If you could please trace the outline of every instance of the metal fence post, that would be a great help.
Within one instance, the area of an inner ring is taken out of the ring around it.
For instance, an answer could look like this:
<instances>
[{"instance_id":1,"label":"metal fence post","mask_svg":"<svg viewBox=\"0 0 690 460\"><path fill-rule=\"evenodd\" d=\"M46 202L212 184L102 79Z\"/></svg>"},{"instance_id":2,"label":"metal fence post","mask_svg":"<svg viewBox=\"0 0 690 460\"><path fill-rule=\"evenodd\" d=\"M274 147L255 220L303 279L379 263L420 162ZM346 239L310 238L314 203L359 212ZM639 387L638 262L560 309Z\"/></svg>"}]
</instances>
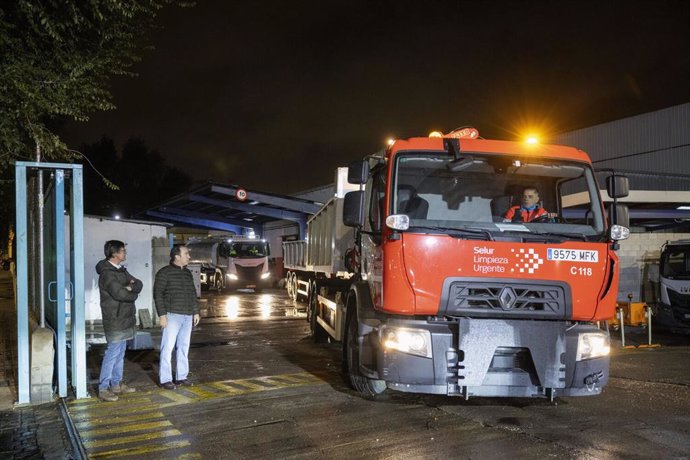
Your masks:
<instances>
[{"instance_id":1,"label":"metal fence post","mask_svg":"<svg viewBox=\"0 0 690 460\"><path fill-rule=\"evenodd\" d=\"M17 292L17 340L18 404L30 404L30 361L29 357L30 347L29 341L30 337L28 311L28 280L27 237L28 233L27 216L27 180L26 167L16 164L15 169L16 215L16 256L17 282L16 286Z\"/></svg>"}]
</instances>

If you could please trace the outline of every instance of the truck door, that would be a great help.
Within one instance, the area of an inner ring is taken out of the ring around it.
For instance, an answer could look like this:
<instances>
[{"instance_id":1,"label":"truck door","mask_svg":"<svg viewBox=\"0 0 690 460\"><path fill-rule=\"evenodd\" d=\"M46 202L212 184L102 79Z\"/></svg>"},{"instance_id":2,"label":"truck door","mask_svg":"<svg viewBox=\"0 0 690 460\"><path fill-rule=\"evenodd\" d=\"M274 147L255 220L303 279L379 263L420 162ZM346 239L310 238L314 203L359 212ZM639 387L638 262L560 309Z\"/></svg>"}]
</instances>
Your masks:
<instances>
[{"instance_id":1,"label":"truck door","mask_svg":"<svg viewBox=\"0 0 690 460\"><path fill-rule=\"evenodd\" d=\"M386 168L382 165L375 170L366 186L367 206L367 217L362 235L362 274L366 279L369 286L374 307L381 308L383 301L383 270L382 229L384 218L386 182L385 177Z\"/></svg>"}]
</instances>

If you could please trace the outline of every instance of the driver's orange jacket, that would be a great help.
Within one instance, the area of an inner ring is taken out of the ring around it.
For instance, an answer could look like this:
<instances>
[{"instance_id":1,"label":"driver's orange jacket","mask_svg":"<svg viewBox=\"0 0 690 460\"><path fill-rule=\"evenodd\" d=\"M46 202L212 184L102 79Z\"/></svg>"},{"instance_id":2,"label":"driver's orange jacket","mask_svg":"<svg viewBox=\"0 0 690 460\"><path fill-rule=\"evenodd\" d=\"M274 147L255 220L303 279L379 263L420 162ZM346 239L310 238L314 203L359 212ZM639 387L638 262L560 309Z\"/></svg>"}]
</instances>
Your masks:
<instances>
[{"instance_id":1,"label":"driver's orange jacket","mask_svg":"<svg viewBox=\"0 0 690 460\"><path fill-rule=\"evenodd\" d=\"M513 206L504 214L504 219L508 221L523 222L530 222L548 214L548 213L544 208L537 206L532 210L530 211L519 206ZM519 217L516 219L515 213L519 211L521 219Z\"/></svg>"}]
</instances>

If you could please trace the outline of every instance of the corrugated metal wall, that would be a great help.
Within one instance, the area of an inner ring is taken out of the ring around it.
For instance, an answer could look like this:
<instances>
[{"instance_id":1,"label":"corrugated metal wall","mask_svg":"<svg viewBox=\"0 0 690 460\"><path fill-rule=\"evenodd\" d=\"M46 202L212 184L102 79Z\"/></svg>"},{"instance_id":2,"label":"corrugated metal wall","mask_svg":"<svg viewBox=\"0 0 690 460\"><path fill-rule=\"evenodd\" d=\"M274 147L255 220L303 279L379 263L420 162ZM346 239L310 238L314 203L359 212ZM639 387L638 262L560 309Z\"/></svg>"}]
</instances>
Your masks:
<instances>
[{"instance_id":1,"label":"corrugated metal wall","mask_svg":"<svg viewBox=\"0 0 690 460\"><path fill-rule=\"evenodd\" d=\"M668 178L662 179L655 175L659 173L690 176L690 102L681 105L562 134L551 139L550 143L573 146L587 152L593 160L595 168L610 168L622 171L634 171L642 173L631 176L631 188L639 190L689 190L690 183L680 178L667 183Z\"/></svg>"}]
</instances>

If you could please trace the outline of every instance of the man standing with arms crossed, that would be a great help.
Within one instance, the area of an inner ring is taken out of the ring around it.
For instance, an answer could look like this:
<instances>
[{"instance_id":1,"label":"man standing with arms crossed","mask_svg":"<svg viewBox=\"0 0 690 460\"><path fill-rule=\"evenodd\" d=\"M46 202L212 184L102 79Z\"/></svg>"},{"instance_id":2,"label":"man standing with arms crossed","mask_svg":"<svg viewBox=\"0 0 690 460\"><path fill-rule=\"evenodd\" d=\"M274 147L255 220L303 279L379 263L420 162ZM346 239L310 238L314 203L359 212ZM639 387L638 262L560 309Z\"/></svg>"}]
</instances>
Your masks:
<instances>
[{"instance_id":1,"label":"man standing with arms crossed","mask_svg":"<svg viewBox=\"0 0 690 460\"><path fill-rule=\"evenodd\" d=\"M192 273L186 267L190 260L189 249L183 245L174 245L170 253L170 264L157 272L154 284L154 299L161 327L163 330L160 351L159 380L161 387L173 391L177 386L192 386L187 378L189 370L188 357L192 327L197 325L200 319L195 287ZM177 345L176 362L176 381L173 382L171 361L172 351Z\"/></svg>"},{"instance_id":2,"label":"man standing with arms crossed","mask_svg":"<svg viewBox=\"0 0 690 460\"><path fill-rule=\"evenodd\" d=\"M96 270L99 275L99 283L100 301L103 323L107 344L100 372L98 396L101 400L111 402L117 401L120 394L136 391L122 382L126 341L134 337L136 322L136 311L135 302L143 286L142 282L131 275L122 264L126 259L127 253L124 242L117 240L108 240L104 246L104 254L106 258L97 264Z\"/></svg>"}]
</instances>

